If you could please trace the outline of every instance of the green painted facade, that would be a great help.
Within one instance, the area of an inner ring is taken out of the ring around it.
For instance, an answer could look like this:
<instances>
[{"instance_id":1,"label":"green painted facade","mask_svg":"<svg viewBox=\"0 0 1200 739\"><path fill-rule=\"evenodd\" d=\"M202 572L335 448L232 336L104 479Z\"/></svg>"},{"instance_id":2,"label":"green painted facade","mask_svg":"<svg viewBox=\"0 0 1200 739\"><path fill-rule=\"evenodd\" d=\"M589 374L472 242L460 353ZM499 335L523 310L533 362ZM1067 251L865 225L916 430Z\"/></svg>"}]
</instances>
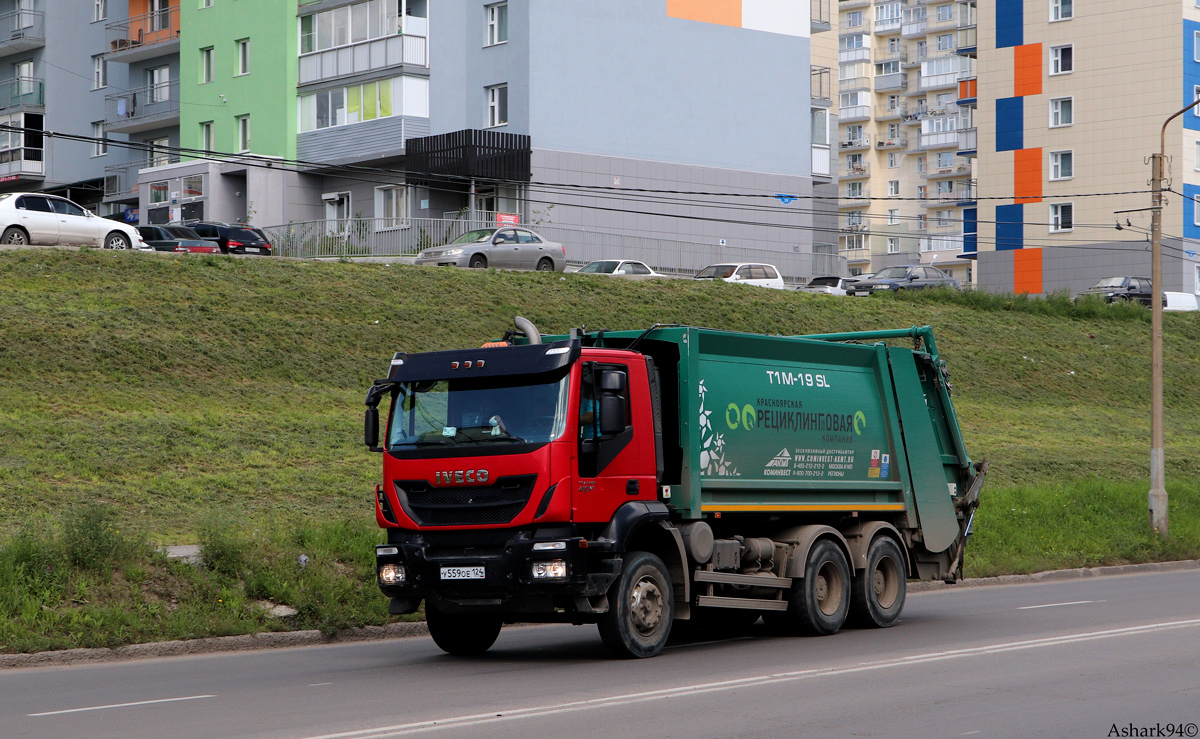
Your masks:
<instances>
[{"instance_id":1,"label":"green painted facade","mask_svg":"<svg viewBox=\"0 0 1200 739\"><path fill-rule=\"evenodd\" d=\"M219 152L238 152L237 117L250 116L250 153L295 159L297 126L296 95L298 72L297 0L214 0L211 7L201 8L196 0L185 0L181 3L180 92L180 138L182 147L202 149L201 124L210 121L213 125L213 150ZM201 48L213 48L213 82L201 83ZM249 73L238 75L238 41L249 38Z\"/></svg>"}]
</instances>

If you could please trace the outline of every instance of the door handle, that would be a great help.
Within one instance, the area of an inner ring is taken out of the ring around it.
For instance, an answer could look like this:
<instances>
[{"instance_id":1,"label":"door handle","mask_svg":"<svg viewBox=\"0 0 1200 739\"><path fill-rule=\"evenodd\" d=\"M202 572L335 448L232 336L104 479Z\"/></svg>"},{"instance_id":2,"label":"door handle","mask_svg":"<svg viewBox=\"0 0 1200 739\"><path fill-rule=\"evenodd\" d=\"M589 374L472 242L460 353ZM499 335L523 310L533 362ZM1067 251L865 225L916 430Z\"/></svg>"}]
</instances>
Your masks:
<instances>
[{"instance_id":1,"label":"door handle","mask_svg":"<svg viewBox=\"0 0 1200 739\"><path fill-rule=\"evenodd\" d=\"M639 481L635 479L631 479L627 481L626 490L627 495L637 495L639 492Z\"/></svg>"}]
</instances>

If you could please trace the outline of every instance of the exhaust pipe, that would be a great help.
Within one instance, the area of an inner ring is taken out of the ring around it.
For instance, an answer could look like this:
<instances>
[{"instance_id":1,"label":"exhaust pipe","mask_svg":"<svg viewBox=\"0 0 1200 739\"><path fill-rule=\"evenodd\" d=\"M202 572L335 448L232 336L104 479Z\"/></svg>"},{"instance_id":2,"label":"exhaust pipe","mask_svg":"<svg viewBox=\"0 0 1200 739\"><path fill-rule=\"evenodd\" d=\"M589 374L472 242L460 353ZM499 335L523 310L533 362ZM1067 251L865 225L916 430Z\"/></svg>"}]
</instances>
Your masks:
<instances>
[{"instance_id":1,"label":"exhaust pipe","mask_svg":"<svg viewBox=\"0 0 1200 739\"><path fill-rule=\"evenodd\" d=\"M524 334L531 345L542 344L541 335L539 331L533 323L525 318L519 316L514 319L515 326Z\"/></svg>"}]
</instances>

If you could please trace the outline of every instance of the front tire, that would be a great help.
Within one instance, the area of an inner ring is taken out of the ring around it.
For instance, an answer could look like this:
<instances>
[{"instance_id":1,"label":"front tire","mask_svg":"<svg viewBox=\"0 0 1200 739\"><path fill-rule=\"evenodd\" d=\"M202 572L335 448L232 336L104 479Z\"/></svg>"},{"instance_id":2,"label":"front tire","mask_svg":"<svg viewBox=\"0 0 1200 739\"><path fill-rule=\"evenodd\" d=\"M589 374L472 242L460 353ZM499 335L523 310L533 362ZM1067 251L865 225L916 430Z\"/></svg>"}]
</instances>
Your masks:
<instances>
[{"instance_id":1,"label":"front tire","mask_svg":"<svg viewBox=\"0 0 1200 739\"><path fill-rule=\"evenodd\" d=\"M22 229L18 227L10 227L5 229L2 236L0 236L0 242L7 245L21 246L28 245L31 243L26 232Z\"/></svg>"},{"instance_id":2,"label":"front tire","mask_svg":"<svg viewBox=\"0 0 1200 739\"><path fill-rule=\"evenodd\" d=\"M426 602L426 621L431 635L438 647L449 654L461 656L477 655L486 652L495 642L503 626L501 616L490 614L457 614L447 613Z\"/></svg>"},{"instance_id":3,"label":"front tire","mask_svg":"<svg viewBox=\"0 0 1200 739\"><path fill-rule=\"evenodd\" d=\"M477 254L472 256L469 262L469 267L473 269L485 269L487 266L487 258L481 254Z\"/></svg>"},{"instance_id":4,"label":"front tire","mask_svg":"<svg viewBox=\"0 0 1200 739\"><path fill-rule=\"evenodd\" d=\"M840 547L829 539L822 539L815 542L809 552L805 565L805 576L800 582L794 585L789 595L789 604L783 620L787 632L817 635L830 635L838 632L848 617L850 602L851 578L848 562Z\"/></svg>"},{"instance_id":5,"label":"front tire","mask_svg":"<svg viewBox=\"0 0 1200 739\"><path fill-rule=\"evenodd\" d=\"M128 236L119 232L112 232L105 237L104 248L118 250L126 250L132 248L131 242Z\"/></svg>"},{"instance_id":6,"label":"front tire","mask_svg":"<svg viewBox=\"0 0 1200 739\"><path fill-rule=\"evenodd\" d=\"M896 541L887 536L878 536L868 548L866 567L861 575L854 578L851 590L851 620L857 625L870 628L886 628L895 624L903 608L906 595L906 578L903 553Z\"/></svg>"},{"instance_id":7,"label":"front tire","mask_svg":"<svg viewBox=\"0 0 1200 739\"><path fill-rule=\"evenodd\" d=\"M658 556L645 552L631 552L625 559L621 574L609 592L610 608L599 620L598 629L603 642L614 655L624 658L646 658L657 655L666 644L669 637L674 616L674 601L672 584L665 565Z\"/></svg>"}]
</instances>

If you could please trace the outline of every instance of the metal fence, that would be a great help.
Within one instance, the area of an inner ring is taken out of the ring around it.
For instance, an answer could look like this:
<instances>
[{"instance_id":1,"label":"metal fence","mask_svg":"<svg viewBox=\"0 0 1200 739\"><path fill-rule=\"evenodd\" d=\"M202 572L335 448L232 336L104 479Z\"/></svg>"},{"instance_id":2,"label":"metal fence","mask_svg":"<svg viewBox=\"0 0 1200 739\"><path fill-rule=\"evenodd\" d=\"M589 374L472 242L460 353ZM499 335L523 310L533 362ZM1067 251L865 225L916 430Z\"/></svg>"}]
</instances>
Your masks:
<instances>
[{"instance_id":1,"label":"metal fence","mask_svg":"<svg viewBox=\"0 0 1200 739\"><path fill-rule=\"evenodd\" d=\"M629 235L550 225L529 226L544 238L565 245L568 264L581 265L593 260L620 258L639 259L663 274L691 275L711 264L725 262L764 262L776 265L787 279L794 282L817 276L849 274L846 260L835 254L812 254L797 244L787 251ZM494 221L460 219L391 218L350 218L352 219L306 221L262 228L278 255L288 257L323 258L392 256L397 257L415 257L422 249L445 244L473 229L494 228Z\"/></svg>"}]
</instances>

